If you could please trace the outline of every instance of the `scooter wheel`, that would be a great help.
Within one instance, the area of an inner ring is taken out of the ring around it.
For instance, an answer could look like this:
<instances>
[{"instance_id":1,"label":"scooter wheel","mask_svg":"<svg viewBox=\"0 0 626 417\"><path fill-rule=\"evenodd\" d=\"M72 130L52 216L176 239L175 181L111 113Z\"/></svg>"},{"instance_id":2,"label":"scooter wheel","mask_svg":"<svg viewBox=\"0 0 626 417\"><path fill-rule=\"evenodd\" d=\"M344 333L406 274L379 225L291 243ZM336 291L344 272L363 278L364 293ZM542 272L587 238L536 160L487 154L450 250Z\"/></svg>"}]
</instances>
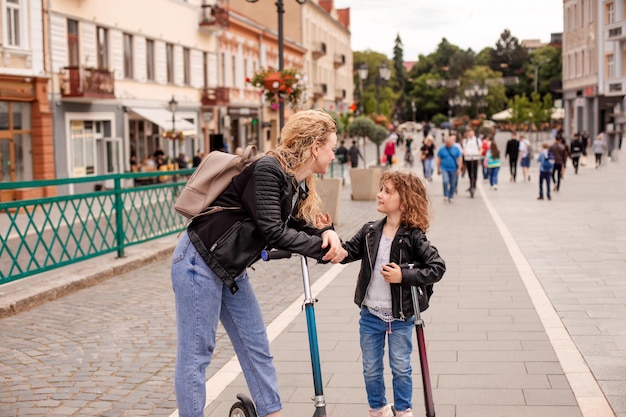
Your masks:
<instances>
[{"instance_id":1,"label":"scooter wheel","mask_svg":"<svg viewBox=\"0 0 626 417\"><path fill-rule=\"evenodd\" d=\"M246 406L241 402L237 402L232 405L232 406L229 413L229 417L256 417L251 415L250 415L248 411Z\"/></svg>"}]
</instances>

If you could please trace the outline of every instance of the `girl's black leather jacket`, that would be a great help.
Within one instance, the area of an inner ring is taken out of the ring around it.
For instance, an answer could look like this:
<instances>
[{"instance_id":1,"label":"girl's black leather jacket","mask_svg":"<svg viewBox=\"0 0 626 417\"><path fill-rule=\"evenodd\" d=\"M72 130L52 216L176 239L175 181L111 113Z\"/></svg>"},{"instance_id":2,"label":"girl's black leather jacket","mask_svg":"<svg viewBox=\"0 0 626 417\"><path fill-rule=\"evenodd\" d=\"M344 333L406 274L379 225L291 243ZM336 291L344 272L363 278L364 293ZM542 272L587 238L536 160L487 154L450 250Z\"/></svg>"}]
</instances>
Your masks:
<instances>
[{"instance_id":1,"label":"girl's black leather jacket","mask_svg":"<svg viewBox=\"0 0 626 417\"><path fill-rule=\"evenodd\" d=\"M285 173L278 161L273 157L265 155L245 169L241 174L234 177L230 185L214 202L211 206L217 206L235 208L195 218L189 226L187 232L193 245L207 264L229 287L233 294L238 290L235 280L246 268L258 260L263 249L268 248L279 248L320 260L329 248L321 249L322 240L321 235L325 229L317 229L295 220L291 215L292 211L297 209L298 201L307 197L306 192L296 182L295 178ZM297 191L298 196L294 207L294 196Z\"/></svg>"},{"instance_id":2,"label":"girl's black leather jacket","mask_svg":"<svg viewBox=\"0 0 626 417\"><path fill-rule=\"evenodd\" d=\"M402 269L402 282L398 284L390 284L392 299L392 314L394 318L405 320L414 315L414 311L410 287L415 284L421 292L419 299L420 312L428 308L428 300L432 292L432 285L443 277L446 267L436 248L430 244L424 232L418 229L409 229L401 226L396 233L391 245L390 261L400 265ZM358 260L362 260L356 288L354 302L361 308L369 285L376 258L384 224L387 219L383 219L378 221L366 223L355 236L343 245L348 252L348 257L341 263L346 263Z\"/></svg>"}]
</instances>

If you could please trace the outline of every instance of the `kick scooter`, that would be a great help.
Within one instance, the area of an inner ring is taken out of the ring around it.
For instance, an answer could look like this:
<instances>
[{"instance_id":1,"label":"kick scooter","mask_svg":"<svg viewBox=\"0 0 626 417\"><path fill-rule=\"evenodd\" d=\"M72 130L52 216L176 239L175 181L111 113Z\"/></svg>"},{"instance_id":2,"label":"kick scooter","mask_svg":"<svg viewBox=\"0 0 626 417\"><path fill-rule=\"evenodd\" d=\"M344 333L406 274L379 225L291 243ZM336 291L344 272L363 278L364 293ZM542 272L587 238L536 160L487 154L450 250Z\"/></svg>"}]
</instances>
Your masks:
<instances>
[{"instance_id":1,"label":"kick scooter","mask_svg":"<svg viewBox=\"0 0 626 417\"><path fill-rule=\"evenodd\" d=\"M432 392L432 388L427 357L426 345L424 335L424 322L421 318L419 303L418 292L423 292L422 288L415 286L411 286L411 291L414 309L416 334L421 368L424 397L426 412L426 417L435 417L435 411Z\"/></svg>"},{"instance_id":2,"label":"kick scooter","mask_svg":"<svg viewBox=\"0 0 626 417\"><path fill-rule=\"evenodd\" d=\"M317 334L314 310L314 305L317 300L312 298L307 259L303 255L298 255L300 259L304 290L304 307L306 316L307 326L315 395L313 399L315 406L313 417L326 417L326 405L323 393L322 379ZM232 405L229 416L232 417L258 417L253 401L244 394L237 394L238 401ZM261 256L264 261L291 258L292 252L282 250L273 250L269 251L263 251Z\"/></svg>"}]
</instances>

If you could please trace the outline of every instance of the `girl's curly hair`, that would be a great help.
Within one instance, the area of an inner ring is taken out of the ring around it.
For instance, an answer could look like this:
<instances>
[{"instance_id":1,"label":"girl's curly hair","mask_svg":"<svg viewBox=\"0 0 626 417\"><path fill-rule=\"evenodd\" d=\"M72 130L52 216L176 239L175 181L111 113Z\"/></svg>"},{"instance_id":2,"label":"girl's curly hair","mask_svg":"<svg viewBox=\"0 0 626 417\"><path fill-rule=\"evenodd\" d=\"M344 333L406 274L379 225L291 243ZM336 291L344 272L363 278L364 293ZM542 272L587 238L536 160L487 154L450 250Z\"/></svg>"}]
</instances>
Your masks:
<instances>
[{"instance_id":1,"label":"girl's curly hair","mask_svg":"<svg viewBox=\"0 0 626 417\"><path fill-rule=\"evenodd\" d=\"M315 144L324 145L330 134L337 131L336 123L330 114L321 109L301 111L291 116L283 128L281 134L281 142L275 149L267 152L278 160L287 173L293 176L312 158L312 148ZM305 221L310 225L315 225L315 215L321 212L321 204L316 189L317 176L313 175L306 178L305 182L308 188L308 197L300 204L297 217Z\"/></svg>"},{"instance_id":2,"label":"girl's curly hair","mask_svg":"<svg viewBox=\"0 0 626 417\"><path fill-rule=\"evenodd\" d=\"M410 228L418 228L425 232L429 229L430 207L430 203L426 189L422 181L412 173L395 171L383 173L380 180L381 188L386 182L390 182L398 193L400 198L401 216L401 223Z\"/></svg>"}]
</instances>

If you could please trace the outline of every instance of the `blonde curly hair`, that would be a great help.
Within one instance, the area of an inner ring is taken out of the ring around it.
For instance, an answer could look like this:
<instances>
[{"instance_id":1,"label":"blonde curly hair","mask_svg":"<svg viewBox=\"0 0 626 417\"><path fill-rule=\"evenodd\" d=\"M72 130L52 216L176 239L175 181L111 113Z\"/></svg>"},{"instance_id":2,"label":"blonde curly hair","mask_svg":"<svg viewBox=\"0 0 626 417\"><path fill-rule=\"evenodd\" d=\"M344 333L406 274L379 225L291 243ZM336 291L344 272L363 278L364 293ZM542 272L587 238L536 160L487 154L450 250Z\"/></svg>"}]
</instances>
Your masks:
<instances>
[{"instance_id":1,"label":"blonde curly hair","mask_svg":"<svg viewBox=\"0 0 626 417\"><path fill-rule=\"evenodd\" d=\"M275 157L287 173L293 176L312 158L312 147L315 145L324 146L330 134L337 131L336 122L328 113L321 109L299 111L291 116L282 130L280 144L273 150L266 153ZM300 205L296 216L310 225L315 226L315 216L321 212L321 202L316 190L316 183L317 179L314 174L304 179L308 189L308 196Z\"/></svg>"}]
</instances>

